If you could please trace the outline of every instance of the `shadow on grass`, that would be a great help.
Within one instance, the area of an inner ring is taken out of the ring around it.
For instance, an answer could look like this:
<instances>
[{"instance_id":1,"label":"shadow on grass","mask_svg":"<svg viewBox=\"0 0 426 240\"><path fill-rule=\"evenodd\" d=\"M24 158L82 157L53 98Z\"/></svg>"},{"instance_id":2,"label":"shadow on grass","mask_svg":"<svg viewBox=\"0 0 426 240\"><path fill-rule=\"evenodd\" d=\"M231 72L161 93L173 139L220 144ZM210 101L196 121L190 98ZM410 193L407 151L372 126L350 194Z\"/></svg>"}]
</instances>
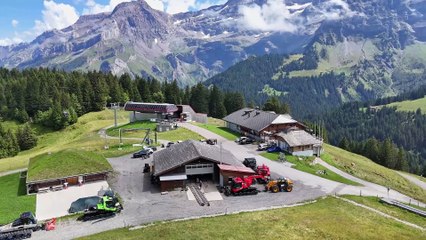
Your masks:
<instances>
[{"instance_id":1,"label":"shadow on grass","mask_svg":"<svg viewBox=\"0 0 426 240\"><path fill-rule=\"evenodd\" d=\"M17 194L17 196L25 196L27 194L26 187L26 177L22 178L18 175L19 179L19 184Z\"/></svg>"}]
</instances>

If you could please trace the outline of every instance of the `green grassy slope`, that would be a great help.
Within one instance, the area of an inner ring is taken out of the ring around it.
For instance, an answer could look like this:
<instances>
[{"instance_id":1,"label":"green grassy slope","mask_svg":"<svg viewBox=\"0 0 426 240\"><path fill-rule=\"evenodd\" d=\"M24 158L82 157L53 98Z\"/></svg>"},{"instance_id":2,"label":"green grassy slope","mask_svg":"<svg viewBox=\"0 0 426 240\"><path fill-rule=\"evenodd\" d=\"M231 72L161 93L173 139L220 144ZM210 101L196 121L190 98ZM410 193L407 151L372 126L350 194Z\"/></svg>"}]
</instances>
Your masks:
<instances>
[{"instance_id":1,"label":"green grassy slope","mask_svg":"<svg viewBox=\"0 0 426 240\"><path fill-rule=\"evenodd\" d=\"M227 139L228 140L234 141L237 138L241 136L241 135L232 131L225 127L215 125L211 124L206 124L194 123L194 125L196 125L210 131Z\"/></svg>"},{"instance_id":2,"label":"green grassy slope","mask_svg":"<svg viewBox=\"0 0 426 240\"><path fill-rule=\"evenodd\" d=\"M45 179L51 179L77 175L82 174L99 172L112 171L112 168L108 161L103 157L92 152L73 149L68 149L49 154L46 153L30 159L28 170L28 181L35 181Z\"/></svg>"},{"instance_id":3,"label":"green grassy slope","mask_svg":"<svg viewBox=\"0 0 426 240\"><path fill-rule=\"evenodd\" d=\"M324 145L325 153L320 157L325 161L330 164L354 176L383 186L387 186L394 190L396 190L413 198L424 201L426 198L426 191L418 186L412 183L397 173L395 171L382 166L375 163L369 159L364 157L344 150L327 144Z\"/></svg>"},{"instance_id":4,"label":"green grassy slope","mask_svg":"<svg viewBox=\"0 0 426 240\"><path fill-rule=\"evenodd\" d=\"M422 239L426 237L425 233L382 216L338 199L332 198L325 198L315 203L297 207L231 215L176 222L160 223L136 230L120 229L106 232L82 238L87 240L96 239L121 239L125 240L140 239L237 239L361 239Z\"/></svg>"},{"instance_id":5,"label":"green grassy slope","mask_svg":"<svg viewBox=\"0 0 426 240\"><path fill-rule=\"evenodd\" d=\"M30 211L35 213L36 200L36 196L27 196L26 193L25 178L20 178L20 174L18 173L0 177L0 188L1 192L0 197L0 201L2 205L0 208L0 225L8 223L18 218L19 218L20 214L26 211Z\"/></svg>"},{"instance_id":6,"label":"green grassy slope","mask_svg":"<svg viewBox=\"0 0 426 240\"><path fill-rule=\"evenodd\" d=\"M414 100L409 100L400 102L396 102L386 105L387 106L392 107L396 107L397 109L397 111L410 111L414 112L418 109L420 108L422 113L425 114L426 114L426 96L423 98L422 98Z\"/></svg>"},{"instance_id":7,"label":"green grassy slope","mask_svg":"<svg viewBox=\"0 0 426 240\"><path fill-rule=\"evenodd\" d=\"M8 158L0 159L0 172L2 172L27 167L29 159L37 155L48 152L54 152L68 148L79 148L100 153L107 157L123 154L122 152L117 150L117 146L113 146L108 150L103 150L106 140L99 138L98 131L102 128L110 126L114 124L113 115L114 117L113 111L109 110L103 110L105 111L89 113L80 117L77 123L60 131L42 133L38 132L39 137L38 144L35 148L26 151L20 152L17 156ZM128 113L123 111L119 111L118 121L122 123L128 122ZM106 141L111 145L118 144L118 141Z\"/></svg>"},{"instance_id":8,"label":"green grassy slope","mask_svg":"<svg viewBox=\"0 0 426 240\"><path fill-rule=\"evenodd\" d=\"M381 203L379 198L375 197L365 197L345 195L344 197L346 198L367 206L371 207L389 215L397 218L417 225L426 228L426 222L424 217L397 207L396 206L392 206L385 203Z\"/></svg>"}]
</instances>

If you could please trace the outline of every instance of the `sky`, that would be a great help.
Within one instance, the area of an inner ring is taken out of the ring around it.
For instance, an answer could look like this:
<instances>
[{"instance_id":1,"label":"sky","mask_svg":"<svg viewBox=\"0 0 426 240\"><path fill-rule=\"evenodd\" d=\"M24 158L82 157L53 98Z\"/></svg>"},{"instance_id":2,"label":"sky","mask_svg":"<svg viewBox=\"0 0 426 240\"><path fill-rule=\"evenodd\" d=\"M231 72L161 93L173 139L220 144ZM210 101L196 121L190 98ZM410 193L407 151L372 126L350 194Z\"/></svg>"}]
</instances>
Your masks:
<instances>
[{"instance_id":1,"label":"sky","mask_svg":"<svg viewBox=\"0 0 426 240\"><path fill-rule=\"evenodd\" d=\"M112 11L119 3L133 1L131 0L15 0L11 1L5 1L0 4L0 46L8 45L30 41L45 31L53 29L62 29L76 22L79 16L84 15ZM213 5L223 4L227 0L146 0L151 7L160 10L173 14L174 13L192 11L206 8Z\"/></svg>"}]
</instances>

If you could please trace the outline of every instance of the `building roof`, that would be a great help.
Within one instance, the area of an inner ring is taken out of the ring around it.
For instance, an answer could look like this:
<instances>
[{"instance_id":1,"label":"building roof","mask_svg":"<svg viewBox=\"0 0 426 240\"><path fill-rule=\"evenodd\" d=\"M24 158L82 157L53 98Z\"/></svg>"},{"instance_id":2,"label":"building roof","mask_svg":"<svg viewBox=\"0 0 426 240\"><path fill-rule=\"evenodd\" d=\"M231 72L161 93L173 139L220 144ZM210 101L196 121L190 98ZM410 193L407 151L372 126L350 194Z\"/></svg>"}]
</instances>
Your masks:
<instances>
[{"instance_id":1,"label":"building roof","mask_svg":"<svg viewBox=\"0 0 426 240\"><path fill-rule=\"evenodd\" d=\"M289 114L280 114L276 119L272 121L272 124L284 124L293 123L297 123L297 121L292 118Z\"/></svg>"},{"instance_id":2,"label":"building roof","mask_svg":"<svg viewBox=\"0 0 426 240\"><path fill-rule=\"evenodd\" d=\"M264 111L256 109L247 108L243 108L226 116L223 120L233 123L246 128L254 130L258 132L262 130L272 124L298 123L293 119L290 115L286 114L278 114L271 112Z\"/></svg>"},{"instance_id":3,"label":"building roof","mask_svg":"<svg viewBox=\"0 0 426 240\"><path fill-rule=\"evenodd\" d=\"M188 140L181 143L171 145L170 147L160 151L153 153L154 172L154 176L158 176L168 172L176 168L186 164L194 160L201 158L217 163L221 163L231 165L240 166L244 165L234 157L228 150L222 149L217 145L210 145L197 141L192 140Z\"/></svg>"},{"instance_id":4,"label":"building roof","mask_svg":"<svg viewBox=\"0 0 426 240\"><path fill-rule=\"evenodd\" d=\"M27 183L42 182L76 176L83 175L88 175L112 171L112 168L108 161L103 157L92 152L74 149L69 149L49 154L47 153L40 155L30 159L28 168L27 179Z\"/></svg>"},{"instance_id":5,"label":"building roof","mask_svg":"<svg viewBox=\"0 0 426 240\"><path fill-rule=\"evenodd\" d=\"M221 164L218 165L218 166L220 170L224 171L237 172L242 173L255 174L254 170L250 168L243 166L236 166Z\"/></svg>"},{"instance_id":6,"label":"building roof","mask_svg":"<svg viewBox=\"0 0 426 240\"><path fill-rule=\"evenodd\" d=\"M303 130L295 130L293 131L285 132L281 132L277 134L276 135L282 138L290 147L303 146L321 144L321 141L313 136L307 132Z\"/></svg>"},{"instance_id":7,"label":"building roof","mask_svg":"<svg viewBox=\"0 0 426 240\"><path fill-rule=\"evenodd\" d=\"M123 108L127 111L136 111L146 113L173 113L177 111L178 111L178 109L176 105L167 103L152 103L132 102L127 102Z\"/></svg>"}]
</instances>

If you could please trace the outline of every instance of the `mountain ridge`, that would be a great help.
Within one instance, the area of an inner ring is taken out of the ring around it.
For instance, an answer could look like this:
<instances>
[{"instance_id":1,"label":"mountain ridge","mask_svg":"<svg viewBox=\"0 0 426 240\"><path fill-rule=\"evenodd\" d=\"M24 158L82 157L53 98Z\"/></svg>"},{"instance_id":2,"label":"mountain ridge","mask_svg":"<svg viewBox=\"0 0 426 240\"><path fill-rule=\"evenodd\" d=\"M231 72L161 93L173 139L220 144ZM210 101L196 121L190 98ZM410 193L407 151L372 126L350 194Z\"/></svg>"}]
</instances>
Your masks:
<instances>
[{"instance_id":1,"label":"mountain ridge","mask_svg":"<svg viewBox=\"0 0 426 240\"><path fill-rule=\"evenodd\" d=\"M369 74L375 74L392 65L388 55L426 37L426 10L423 6L424 0L393 1L391 4L384 0L357 0L349 2L337 1L322 1L290 0L285 2L266 0L230 0L224 4L214 6L194 12L180 13L172 15L152 9L144 0L119 4L112 12L81 16L75 24L60 30L51 30L40 35L34 41L13 46L0 47L0 66L11 68L49 67L67 70L99 70L119 75L125 73L132 75L153 76L161 80L177 79L181 86L190 85L203 81L225 70L236 63L253 55L305 53L311 51L315 44L331 45L347 40L377 38L383 42L376 44L384 54L380 60L385 64L377 65L381 61L376 61L377 71ZM247 14L255 19L268 13L275 14L276 9L282 12L274 18L258 19L262 25L250 25L246 18Z\"/></svg>"}]
</instances>

